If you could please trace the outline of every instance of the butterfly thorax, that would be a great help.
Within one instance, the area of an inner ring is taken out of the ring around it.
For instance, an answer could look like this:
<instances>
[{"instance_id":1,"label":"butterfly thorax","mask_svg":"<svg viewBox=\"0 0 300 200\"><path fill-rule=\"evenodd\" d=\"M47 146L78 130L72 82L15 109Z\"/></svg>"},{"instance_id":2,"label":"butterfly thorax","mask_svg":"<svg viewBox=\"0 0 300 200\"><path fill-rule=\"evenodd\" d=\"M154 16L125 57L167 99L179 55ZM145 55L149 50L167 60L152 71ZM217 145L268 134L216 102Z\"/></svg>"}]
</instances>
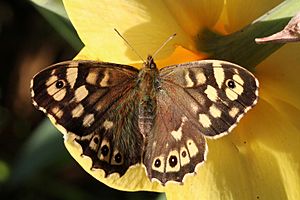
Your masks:
<instances>
[{"instance_id":1,"label":"butterfly thorax","mask_svg":"<svg viewBox=\"0 0 300 200\"><path fill-rule=\"evenodd\" d=\"M137 81L137 87L139 95L139 102L138 109L139 107L138 123L139 129L141 133L142 133L144 137L151 131L154 121L155 117L156 105L156 92L158 91L159 87L159 73L155 63L154 62L152 57L148 56L147 60L144 64L143 68L140 70Z\"/></svg>"}]
</instances>

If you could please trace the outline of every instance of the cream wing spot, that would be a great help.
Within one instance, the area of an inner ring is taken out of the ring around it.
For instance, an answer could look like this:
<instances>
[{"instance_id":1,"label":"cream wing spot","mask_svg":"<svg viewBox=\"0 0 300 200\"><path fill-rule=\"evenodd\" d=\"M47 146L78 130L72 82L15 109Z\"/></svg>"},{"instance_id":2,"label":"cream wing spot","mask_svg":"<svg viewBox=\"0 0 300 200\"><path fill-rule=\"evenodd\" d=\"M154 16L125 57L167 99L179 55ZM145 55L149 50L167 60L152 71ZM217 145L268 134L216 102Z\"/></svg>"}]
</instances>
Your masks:
<instances>
[{"instance_id":1,"label":"cream wing spot","mask_svg":"<svg viewBox=\"0 0 300 200\"><path fill-rule=\"evenodd\" d=\"M96 70L92 69L90 69L88 76L86 78L86 82L92 85L96 85L98 77L98 74Z\"/></svg>"},{"instance_id":2,"label":"cream wing spot","mask_svg":"<svg viewBox=\"0 0 300 200\"><path fill-rule=\"evenodd\" d=\"M83 119L83 126L86 127L90 127L94 121L95 119L94 118L94 114L87 114Z\"/></svg>"},{"instance_id":3,"label":"cream wing spot","mask_svg":"<svg viewBox=\"0 0 300 200\"><path fill-rule=\"evenodd\" d=\"M229 115L233 118L235 118L239 111L240 110L236 107L232 107L230 111L229 110Z\"/></svg>"},{"instance_id":4,"label":"cream wing spot","mask_svg":"<svg viewBox=\"0 0 300 200\"><path fill-rule=\"evenodd\" d=\"M214 67L216 68L213 68L214 73L214 77L215 77L218 87L221 88L225 79L225 76L224 69L219 67Z\"/></svg>"},{"instance_id":5,"label":"cream wing spot","mask_svg":"<svg viewBox=\"0 0 300 200\"><path fill-rule=\"evenodd\" d=\"M63 113L63 109L62 111L59 107L55 106L57 107L52 108L52 112L56 117L60 119L61 118L62 118L64 111Z\"/></svg>"},{"instance_id":6,"label":"cream wing spot","mask_svg":"<svg viewBox=\"0 0 300 200\"><path fill-rule=\"evenodd\" d=\"M109 74L107 70L105 70L104 75L104 76L101 81L100 84L101 87L107 87L108 85L109 78Z\"/></svg>"},{"instance_id":7,"label":"cream wing spot","mask_svg":"<svg viewBox=\"0 0 300 200\"><path fill-rule=\"evenodd\" d=\"M213 104L209 109L210 114L215 118L220 118L222 113L220 109L219 109Z\"/></svg>"},{"instance_id":8,"label":"cream wing spot","mask_svg":"<svg viewBox=\"0 0 300 200\"><path fill-rule=\"evenodd\" d=\"M233 80L239 84L241 85L245 84L244 83L243 79L238 75L236 74L234 75L233 76Z\"/></svg>"},{"instance_id":9,"label":"cream wing spot","mask_svg":"<svg viewBox=\"0 0 300 200\"><path fill-rule=\"evenodd\" d=\"M87 87L83 85L81 86L75 90L75 101L78 102L82 101L83 99L87 97L89 92L88 91L86 88Z\"/></svg>"},{"instance_id":10,"label":"cream wing spot","mask_svg":"<svg viewBox=\"0 0 300 200\"><path fill-rule=\"evenodd\" d=\"M59 101L63 100L63 99L66 95L67 92L66 89L60 89L59 91L52 96L55 101Z\"/></svg>"},{"instance_id":11,"label":"cream wing spot","mask_svg":"<svg viewBox=\"0 0 300 200\"><path fill-rule=\"evenodd\" d=\"M180 126L178 130L177 131L175 130L171 132L171 134L176 141L180 141L182 137L182 128L184 124L184 123L187 119L185 116L181 118L182 121Z\"/></svg>"},{"instance_id":12,"label":"cream wing spot","mask_svg":"<svg viewBox=\"0 0 300 200\"><path fill-rule=\"evenodd\" d=\"M103 127L107 130L112 128L113 126L113 122L108 120L105 120L103 124Z\"/></svg>"},{"instance_id":13,"label":"cream wing spot","mask_svg":"<svg viewBox=\"0 0 300 200\"><path fill-rule=\"evenodd\" d=\"M203 114L199 114L199 119L200 125L201 123L203 127L206 128L210 127L212 123L211 122L211 121L208 116L209 115Z\"/></svg>"},{"instance_id":14,"label":"cream wing spot","mask_svg":"<svg viewBox=\"0 0 300 200\"><path fill-rule=\"evenodd\" d=\"M194 83L190 77L190 74L188 70L187 71L186 69L185 74L186 87L193 87L194 85Z\"/></svg>"},{"instance_id":15,"label":"cream wing spot","mask_svg":"<svg viewBox=\"0 0 300 200\"><path fill-rule=\"evenodd\" d=\"M89 146L91 150L92 149L93 151L97 151L100 139L99 135L95 135L90 142Z\"/></svg>"},{"instance_id":16,"label":"cream wing spot","mask_svg":"<svg viewBox=\"0 0 300 200\"><path fill-rule=\"evenodd\" d=\"M189 152L190 157L192 157L196 156L199 152L199 151L194 141L190 139L188 139L186 144L187 146L187 148Z\"/></svg>"},{"instance_id":17,"label":"cream wing spot","mask_svg":"<svg viewBox=\"0 0 300 200\"><path fill-rule=\"evenodd\" d=\"M225 91L226 96L231 100L233 101L237 99L238 99L238 94L233 91L232 89L228 88L226 88Z\"/></svg>"},{"instance_id":18,"label":"cream wing spot","mask_svg":"<svg viewBox=\"0 0 300 200\"><path fill-rule=\"evenodd\" d=\"M176 172L180 171L180 169L179 156L178 151L174 150L170 152L167 159L166 164L166 172Z\"/></svg>"},{"instance_id":19,"label":"cream wing spot","mask_svg":"<svg viewBox=\"0 0 300 200\"><path fill-rule=\"evenodd\" d=\"M98 153L98 158L103 161L105 161L109 163L110 155L110 146L109 142L105 139L104 138L101 144L101 146Z\"/></svg>"},{"instance_id":20,"label":"cream wing spot","mask_svg":"<svg viewBox=\"0 0 300 200\"><path fill-rule=\"evenodd\" d=\"M180 165L183 166L184 166L190 163L190 160L187 149L185 147L181 147L180 152Z\"/></svg>"},{"instance_id":21,"label":"cream wing spot","mask_svg":"<svg viewBox=\"0 0 300 200\"><path fill-rule=\"evenodd\" d=\"M55 101L60 101L65 97L67 90L63 88L64 89L60 88L57 88L57 84L55 84L54 83L58 81L58 77L53 75L54 76L52 76L47 80L45 84L46 84L47 90L46 88L48 95L52 96ZM63 85L64 87L65 83L63 80L60 80Z\"/></svg>"},{"instance_id":22,"label":"cream wing spot","mask_svg":"<svg viewBox=\"0 0 300 200\"><path fill-rule=\"evenodd\" d=\"M66 79L70 85L71 88L73 88L75 84L78 74L78 68L67 68Z\"/></svg>"},{"instance_id":23,"label":"cream wing spot","mask_svg":"<svg viewBox=\"0 0 300 200\"><path fill-rule=\"evenodd\" d=\"M207 96L211 101L216 102L218 98L217 90L211 86L209 84L204 92L208 95Z\"/></svg>"},{"instance_id":24,"label":"cream wing spot","mask_svg":"<svg viewBox=\"0 0 300 200\"><path fill-rule=\"evenodd\" d=\"M163 156L159 156L159 157L154 158L152 165L152 169L161 173L165 173L164 172L165 165L164 158Z\"/></svg>"},{"instance_id":25,"label":"cream wing spot","mask_svg":"<svg viewBox=\"0 0 300 200\"><path fill-rule=\"evenodd\" d=\"M58 80L58 77L54 75L50 77L46 82L46 86L50 86L51 85Z\"/></svg>"},{"instance_id":26,"label":"cream wing spot","mask_svg":"<svg viewBox=\"0 0 300 200\"><path fill-rule=\"evenodd\" d=\"M197 85L201 85L205 84L206 80L206 78L203 72L200 72L196 73L196 75Z\"/></svg>"},{"instance_id":27,"label":"cream wing spot","mask_svg":"<svg viewBox=\"0 0 300 200\"><path fill-rule=\"evenodd\" d=\"M73 118L77 118L81 116L84 112L84 106L83 108L82 104L78 104L72 111L72 113L71 113Z\"/></svg>"}]
</instances>

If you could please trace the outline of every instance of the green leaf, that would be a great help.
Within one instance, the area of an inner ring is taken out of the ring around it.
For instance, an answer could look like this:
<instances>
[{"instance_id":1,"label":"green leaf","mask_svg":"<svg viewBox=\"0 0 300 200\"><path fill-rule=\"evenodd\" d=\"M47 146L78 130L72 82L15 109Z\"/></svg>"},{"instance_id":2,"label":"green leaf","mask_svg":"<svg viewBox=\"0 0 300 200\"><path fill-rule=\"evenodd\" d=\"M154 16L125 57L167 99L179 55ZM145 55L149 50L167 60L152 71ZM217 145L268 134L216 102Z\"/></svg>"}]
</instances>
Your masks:
<instances>
[{"instance_id":1,"label":"green leaf","mask_svg":"<svg viewBox=\"0 0 300 200\"><path fill-rule=\"evenodd\" d=\"M8 178L10 174L10 169L8 165L5 161L0 160L0 183L1 183L5 182Z\"/></svg>"},{"instance_id":2,"label":"green leaf","mask_svg":"<svg viewBox=\"0 0 300 200\"><path fill-rule=\"evenodd\" d=\"M258 64L273 53L280 48L284 44L256 44L255 39L273 34L283 29L289 21L300 9L300 0L287 0L282 3L258 19L241 30L232 34L224 36L220 35L209 30L205 30L198 34L197 42L199 51L206 52L209 54L209 58L231 61L251 70Z\"/></svg>"},{"instance_id":3,"label":"green leaf","mask_svg":"<svg viewBox=\"0 0 300 200\"><path fill-rule=\"evenodd\" d=\"M39 6L40 7L44 8L54 13L55 13L60 16L63 17L68 20L68 16L64 8L64 6L62 0L31 0L31 2Z\"/></svg>"},{"instance_id":4,"label":"green leaf","mask_svg":"<svg viewBox=\"0 0 300 200\"><path fill-rule=\"evenodd\" d=\"M42 122L36 129L28 140L20 150L15 163L14 167L12 171L11 184L18 184L24 182L31 177L39 173L43 169L48 166L52 164L62 160L66 160L66 158L70 157L64 147L62 134L58 132L56 128L52 125L48 119Z\"/></svg>"},{"instance_id":5,"label":"green leaf","mask_svg":"<svg viewBox=\"0 0 300 200\"><path fill-rule=\"evenodd\" d=\"M50 24L74 49L78 51L82 49L83 45L69 19L64 8L63 4L61 0L32 0L36 8L41 14Z\"/></svg>"}]
</instances>

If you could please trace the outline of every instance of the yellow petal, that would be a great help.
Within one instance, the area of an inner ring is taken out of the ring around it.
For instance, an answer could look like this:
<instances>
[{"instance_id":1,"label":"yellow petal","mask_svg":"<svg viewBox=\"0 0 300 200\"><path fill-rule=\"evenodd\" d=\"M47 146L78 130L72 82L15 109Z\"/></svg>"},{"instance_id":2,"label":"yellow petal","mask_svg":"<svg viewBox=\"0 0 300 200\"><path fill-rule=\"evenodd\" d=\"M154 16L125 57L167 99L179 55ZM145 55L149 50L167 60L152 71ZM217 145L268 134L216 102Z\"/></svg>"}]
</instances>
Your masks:
<instances>
[{"instance_id":1,"label":"yellow petal","mask_svg":"<svg viewBox=\"0 0 300 200\"><path fill-rule=\"evenodd\" d=\"M81 53L87 53L90 59L107 61L125 64L140 60L125 43L122 38L118 36L114 30L115 27L128 41L143 58L146 58L148 54L152 54L162 45L164 41L174 33L178 34L158 55L158 57L165 57L173 52L176 44L180 44L194 50L192 39L182 30L164 3L160 1L153 2L146 0L113 1L107 0L100 1L96 0L64 0L64 4L70 19L78 33L79 36L85 45L85 50Z\"/></svg>"},{"instance_id":2,"label":"yellow petal","mask_svg":"<svg viewBox=\"0 0 300 200\"><path fill-rule=\"evenodd\" d=\"M177 22L182 28L186 33L193 37L204 27L212 28L219 19L220 16L223 9L224 4L224 0L193 0L185 1L184 3L180 0L164 0L168 8L173 15Z\"/></svg>"},{"instance_id":3,"label":"yellow petal","mask_svg":"<svg viewBox=\"0 0 300 200\"><path fill-rule=\"evenodd\" d=\"M223 15L220 19L220 21L224 26L225 29L227 33L231 33L237 31L253 21L254 20L262 15L282 2L284 1L282 0L242 0L244 1L238 0L227 0L226 3Z\"/></svg>"},{"instance_id":4,"label":"yellow petal","mask_svg":"<svg viewBox=\"0 0 300 200\"><path fill-rule=\"evenodd\" d=\"M233 132L229 135L221 139L213 141L209 141L209 150L207 162L199 169L196 177L188 179L186 183L183 187L177 187L173 186L167 188L167 198L170 199L227 199L300 199L300 193L298 189L300 186L300 174L299 167L300 153L298 150L300 143L299 127L295 127L287 118L282 115L265 101L261 99L255 109L249 112ZM300 117L298 109L298 119Z\"/></svg>"},{"instance_id":5,"label":"yellow petal","mask_svg":"<svg viewBox=\"0 0 300 200\"><path fill-rule=\"evenodd\" d=\"M300 80L299 76L300 72L300 62L299 60L300 48L299 44L290 44L286 45L276 52L257 67L256 74L261 83L261 95L266 99L270 101L273 99L278 99L286 102L300 109Z\"/></svg>"},{"instance_id":6,"label":"yellow petal","mask_svg":"<svg viewBox=\"0 0 300 200\"><path fill-rule=\"evenodd\" d=\"M64 137L64 143L67 149L73 158L80 164L82 168L92 176L101 182L107 185L116 189L130 191L136 191L140 190L149 191L154 191L161 192L164 188L158 183L151 183L149 179L146 175L145 168L140 165L133 166L129 168L125 175L124 174L121 178L115 173L107 177L104 177L104 171L101 169L95 169L91 170L92 161L89 157L82 155L82 149L80 145L75 141L73 136L67 133Z\"/></svg>"}]
</instances>

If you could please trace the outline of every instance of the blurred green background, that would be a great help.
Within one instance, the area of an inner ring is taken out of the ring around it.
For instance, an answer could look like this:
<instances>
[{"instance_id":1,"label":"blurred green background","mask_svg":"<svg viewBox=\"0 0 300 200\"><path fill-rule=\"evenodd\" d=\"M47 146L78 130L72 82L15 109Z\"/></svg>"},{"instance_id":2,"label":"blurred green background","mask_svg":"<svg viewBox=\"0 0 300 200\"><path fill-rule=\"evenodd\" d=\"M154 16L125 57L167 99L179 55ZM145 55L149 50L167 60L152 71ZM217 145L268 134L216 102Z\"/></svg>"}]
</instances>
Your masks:
<instances>
[{"instance_id":1,"label":"blurred green background","mask_svg":"<svg viewBox=\"0 0 300 200\"><path fill-rule=\"evenodd\" d=\"M83 199L87 200L92 199L165 199L164 195L150 192L125 192L112 189L97 181L83 170L76 161L72 158L64 147L62 134L57 131L43 115L32 106L29 92L30 81L34 74L49 65L60 61L72 59L83 46L67 17L60 0L27 1L23 0L1 0L0 5L0 54L1 58L0 67L0 180L0 199Z\"/></svg>"}]
</instances>

